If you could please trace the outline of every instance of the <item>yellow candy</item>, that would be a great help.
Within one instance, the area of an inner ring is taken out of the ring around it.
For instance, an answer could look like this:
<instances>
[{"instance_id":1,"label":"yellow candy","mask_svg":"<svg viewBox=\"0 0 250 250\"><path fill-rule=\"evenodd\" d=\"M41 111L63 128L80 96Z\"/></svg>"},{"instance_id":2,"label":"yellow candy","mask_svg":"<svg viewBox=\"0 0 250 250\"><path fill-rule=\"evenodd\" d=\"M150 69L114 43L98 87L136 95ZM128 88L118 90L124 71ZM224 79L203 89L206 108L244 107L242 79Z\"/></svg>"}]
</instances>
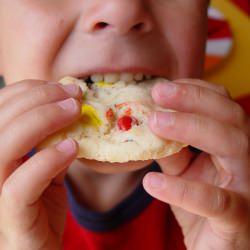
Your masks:
<instances>
[{"instance_id":1,"label":"yellow candy","mask_svg":"<svg viewBox=\"0 0 250 250\"><path fill-rule=\"evenodd\" d=\"M109 86L113 84L113 83L101 81L102 82L98 82L95 84L101 87L105 86Z\"/></svg>"},{"instance_id":2,"label":"yellow candy","mask_svg":"<svg viewBox=\"0 0 250 250\"><path fill-rule=\"evenodd\" d=\"M94 127L98 128L102 123L101 119L99 118L97 113L94 107L90 105L84 104L81 108L81 116L82 114L81 120L83 121L83 125L88 126Z\"/></svg>"}]
</instances>

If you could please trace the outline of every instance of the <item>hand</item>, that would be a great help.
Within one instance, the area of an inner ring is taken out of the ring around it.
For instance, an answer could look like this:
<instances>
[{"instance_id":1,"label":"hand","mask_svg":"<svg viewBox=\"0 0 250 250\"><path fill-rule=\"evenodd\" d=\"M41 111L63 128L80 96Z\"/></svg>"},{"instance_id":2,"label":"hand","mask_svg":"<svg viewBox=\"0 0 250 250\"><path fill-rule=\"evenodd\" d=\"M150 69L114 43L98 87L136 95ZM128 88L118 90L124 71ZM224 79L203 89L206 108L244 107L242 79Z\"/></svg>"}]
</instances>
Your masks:
<instances>
[{"instance_id":1,"label":"hand","mask_svg":"<svg viewBox=\"0 0 250 250\"><path fill-rule=\"evenodd\" d=\"M38 144L42 140L52 133L68 125L77 120L80 115L80 105L78 101L82 94L78 87L67 86L41 81L26 80L6 87L0 90L0 198L0 248L5 250L9 249L14 250L30 249L34 250L39 249L61 249L61 239L63 232L67 206L65 190L63 184L63 178L67 168L77 155L78 147L76 143L72 140L67 140L38 152L26 161L22 162L22 157Z\"/></svg>"},{"instance_id":2,"label":"hand","mask_svg":"<svg viewBox=\"0 0 250 250\"><path fill-rule=\"evenodd\" d=\"M179 141L202 150L201 154L195 155L187 148L174 155L158 161L164 173L150 173L145 176L143 183L147 192L156 198L170 204L172 210L179 224L182 228L187 249L198 250L218 249L223 250L243 250L250 249L250 153L249 149L250 143L250 120L239 105L233 102L223 88L200 80L185 79L166 84L159 84L152 90L152 95L155 102L163 107L173 109L179 112L158 112L153 114L149 121L152 131L160 137Z\"/></svg>"}]
</instances>

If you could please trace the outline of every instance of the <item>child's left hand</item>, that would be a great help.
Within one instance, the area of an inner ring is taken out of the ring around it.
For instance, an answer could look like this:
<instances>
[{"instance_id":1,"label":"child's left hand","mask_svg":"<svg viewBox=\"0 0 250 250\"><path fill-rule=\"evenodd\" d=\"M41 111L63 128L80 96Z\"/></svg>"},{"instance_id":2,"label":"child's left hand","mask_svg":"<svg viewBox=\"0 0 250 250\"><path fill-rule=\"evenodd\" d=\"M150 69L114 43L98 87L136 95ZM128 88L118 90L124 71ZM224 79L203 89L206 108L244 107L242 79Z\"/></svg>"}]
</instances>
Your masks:
<instances>
[{"instance_id":1,"label":"child's left hand","mask_svg":"<svg viewBox=\"0 0 250 250\"><path fill-rule=\"evenodd\" d=\"M250 249L250 138L250 119L244 112L241 107L232 100L221 86L215 85L199 80L184 79L168 84L159 84L152 90L152 95L156 103L163 107L173 109L180 112L158 112L152 115L149 121L149 125L154 133L163 138L166 138L186 143L203 151L195 155L187 148L174 155L158 161L164 173L148 173L143 182L146 191L156 198L170 204L175 217L182 228L187 249L198 250L214 249L227 250L243 250Z\"/></svg>"}]
</instances>

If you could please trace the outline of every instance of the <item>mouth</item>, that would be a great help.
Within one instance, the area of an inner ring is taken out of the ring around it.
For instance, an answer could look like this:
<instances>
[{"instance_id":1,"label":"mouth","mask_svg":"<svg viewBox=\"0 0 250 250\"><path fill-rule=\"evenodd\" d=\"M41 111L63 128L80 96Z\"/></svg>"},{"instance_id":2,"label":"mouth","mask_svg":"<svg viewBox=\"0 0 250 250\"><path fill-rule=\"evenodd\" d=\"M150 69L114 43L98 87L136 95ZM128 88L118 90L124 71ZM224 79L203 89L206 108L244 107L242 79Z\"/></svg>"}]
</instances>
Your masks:
<instances>
[{"instance_id":1,"label":"mouth","mask_svg":"<svg viewBox=\"0 0 250 250\"><path fill-rule=\"evenodd\" d=\"M103 73L97 73L78 78L79 79L83 80L87 83L89 84L101 82L111 83L115 83L121 81L125 82L126 83L130 83L139 82L152 79L157 77L158 76L148 74L140 73L131 73L125 72L127 73L107 73L101 74Z\"/></svg>"},{"instance_id":2,"label":"mouth","mask_svg":"<svg viewBox=\"0 0 250 250\"><path fill-rule=\"evenodd\" d=\"M127 83L132 83L144 81L149 80L156 78L167 78L166 74L167 73L163 71L158 69L153 68L135 67L126 67L120 68L116 67L112 69L113 68L104 68L100 67L102 68L91 69L93 70L88 70L85 72L81 72L74 74L68 74L66 75L71 75L73 77L83 81L89 84L95 83L99 82L114 83L121 81Z\"/></svg>"},{"instance_id":3,"label":"mouth","mask_svg":"<svg viewBox=\"0 0 250 250\"><path fill-rule=\"evenodd\" d=\"M63 84L76 83L81 86L83 90L86 90L86 86L89 89L95 88L95 86L104 86L116 84L119 84L119 86L123 86L133 84L138 84L142 82L145 82L159 80L169 80L170 74L169 70L165 67L163 68L151 66L146 67L144 66L124 66L118 65L115 67L105 67L87 68L83 69L79 68L74 71L67 71L63 74L59 76L57 81L61 82Z\"/></svg>"}]
</instances>

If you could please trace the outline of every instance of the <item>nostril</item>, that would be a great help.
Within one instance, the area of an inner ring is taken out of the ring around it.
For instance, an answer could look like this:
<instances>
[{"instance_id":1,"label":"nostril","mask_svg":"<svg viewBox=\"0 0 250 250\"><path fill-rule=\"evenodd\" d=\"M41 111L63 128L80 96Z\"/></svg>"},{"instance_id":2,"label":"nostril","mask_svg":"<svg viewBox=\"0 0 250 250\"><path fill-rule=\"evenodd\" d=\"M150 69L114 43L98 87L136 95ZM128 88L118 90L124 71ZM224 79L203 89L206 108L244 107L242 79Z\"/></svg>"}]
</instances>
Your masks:
<instances>
[{"instance_id":1,"label":"nostril","mask_svg":"<svg viewBox=\"0 0 250 250\"><path fill-rule=\"evenodd\" d=\"M145 29L144 28L144 23L139 23L133 26L133 30L138 31Z\"/></svg>"},{"instance_id":2,"label":"nostril","mask_svg":"<svg viewBox=\"0 0 250 250\"><path fill-rule=\"evenodd\" d=\"M99 22L95 24L94 29L95 30L101 30L107 28L109 25L110 27L110 24L105 22ZM130 30L139 31L143 31L145 29L146 25L142 22L138 23L131 27L133 28Z\"/></svg>"},{"instance_id":3,"label":"nostril","mask_svg":"<svg viewBox=\"0 0 250 250\"><path fill-rule=\"evenodd\" d=\"M105 22L98 22L95 26L95 30L98 30L106 28L108 25L109 27L109 24Z\"/></svg>"}]
</instances>

